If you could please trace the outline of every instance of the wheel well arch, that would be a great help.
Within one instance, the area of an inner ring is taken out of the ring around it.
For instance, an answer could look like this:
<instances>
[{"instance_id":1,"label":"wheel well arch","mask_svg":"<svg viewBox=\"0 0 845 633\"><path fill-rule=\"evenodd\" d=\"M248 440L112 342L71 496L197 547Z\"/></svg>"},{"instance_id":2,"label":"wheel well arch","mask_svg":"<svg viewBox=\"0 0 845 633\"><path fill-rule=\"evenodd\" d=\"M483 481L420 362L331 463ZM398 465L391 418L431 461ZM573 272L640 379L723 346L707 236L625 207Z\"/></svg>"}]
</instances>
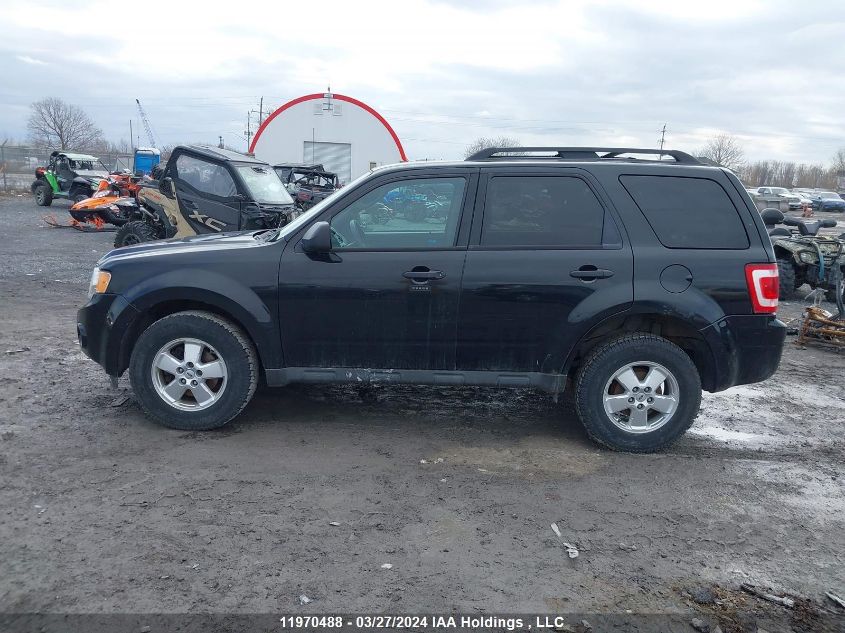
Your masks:
<instances>
[{"instance_id":1,"label":"wheel well arch","mask_svg":"<svg viewBox=\"0 0 845 633\"><path fill-rule=\"evenodd\" d=\"M640 332L655 334L673 342L688 355L698 370L703 388L708 391L715 384L716 378L714 359L708 344L701 332L688 322L681 318L673 315L653 313L637 313L611 317L596 326L587 333L569 355L564 371L568 379L573 380L583 361L595 347L607 341L622 335Z\"/></svg>"},{"instance_id":2,"label":"wheel well arch","mask_svg":"<svg viewBox=\"0 0 845 633\"><path fill-rule=\"evenodd\" d=\"M240 329L252 344L259 358L259 370L263 375L264 367L262 356L262 349L248 327L231 313L217 305L193 299L172 299L162 301L155 304L141 314L127 331L121 343L120 356L120 372L124 371L128 368L131 355L139 337L150 325L162 318L180 312L192 310L209 312L228 321Z\"/></svg>"}]
</instances>

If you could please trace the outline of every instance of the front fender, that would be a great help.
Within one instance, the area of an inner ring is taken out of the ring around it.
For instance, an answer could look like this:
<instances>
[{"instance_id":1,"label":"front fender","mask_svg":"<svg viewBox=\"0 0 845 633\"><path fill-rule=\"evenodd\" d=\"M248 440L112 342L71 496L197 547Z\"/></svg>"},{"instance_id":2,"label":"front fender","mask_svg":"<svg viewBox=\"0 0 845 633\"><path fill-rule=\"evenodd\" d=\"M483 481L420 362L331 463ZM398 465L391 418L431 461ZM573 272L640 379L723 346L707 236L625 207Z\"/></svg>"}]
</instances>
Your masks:
<instances>
[{"instance_id":1,"label":"front fender","mask_svg":"<svg viewBox=\"0 0 845 633\"><path fill-rule=\"evenodd\" d=\"M253 289L225 275L211 271L191 268L172 270L151 276L122 291L123 296L142 314L151 312L163 303L176 302L187 302L207 305L216 311L227 314L244 328L252 340L264 366L271 368L281 367L281 349L279 332L271 309Z\"/></svg>"}]
</instances>

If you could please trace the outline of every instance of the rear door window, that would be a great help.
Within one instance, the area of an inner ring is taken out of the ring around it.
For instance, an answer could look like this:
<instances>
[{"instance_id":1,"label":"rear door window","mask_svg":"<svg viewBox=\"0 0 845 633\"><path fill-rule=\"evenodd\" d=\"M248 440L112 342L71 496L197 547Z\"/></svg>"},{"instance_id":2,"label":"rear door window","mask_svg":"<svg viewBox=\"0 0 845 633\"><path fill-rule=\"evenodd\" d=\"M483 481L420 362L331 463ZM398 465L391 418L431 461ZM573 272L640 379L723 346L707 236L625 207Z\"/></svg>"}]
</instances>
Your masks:
<instances>
[{"instance_id":1,"label":"rear door window","mask_svg":"<svg viewBox=\"0 0 845 633\"><path fill-rule=\"evenodd\" d=\"M692 249L745 249L749 247L749 240L738 211L724 189L715 181L704 178L667 176L622 175L620 181L631 196L662 244L669 248Z\"/></svg>"},{"instance_id":2,"label":"rear door window","mask_svg":"<svg viewBox=\"0 0 845 633\"><path fill-rule=\"evenodd\" d=\"M601 246L604 218L604 210L596 196L585 182L579 178L567 176L497 176L490 179L487 190L480 242L481 246L597 248Z\"/></svg>"}]
</instances>

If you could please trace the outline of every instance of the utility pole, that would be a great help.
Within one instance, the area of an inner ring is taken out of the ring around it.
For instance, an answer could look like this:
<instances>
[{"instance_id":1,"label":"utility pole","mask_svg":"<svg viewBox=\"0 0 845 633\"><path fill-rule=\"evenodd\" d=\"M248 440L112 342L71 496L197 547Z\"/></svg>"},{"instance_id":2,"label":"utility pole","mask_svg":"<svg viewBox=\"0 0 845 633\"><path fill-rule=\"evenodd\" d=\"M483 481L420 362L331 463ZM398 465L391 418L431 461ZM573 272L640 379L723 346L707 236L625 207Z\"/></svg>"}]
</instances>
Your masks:
<instances>
[{"instance_id":1,"label":"utility pole","mask_svg":"<svg viewBox=\"0 0 845 633\"><path fill-rule=\"evenodd\" d=\"M223 149L224 149L224 143L222 135L219 135L219 141L218 148Z\"/></svg>"},{"instance_id":2,"label":"utility pole","mask_svg":"<svg viewBox=\"0 0 845 633\"><path fill-rule=\"evenodd\" d=\"M129 120L130 134L129 140L131 148L133 151L134 149L134 141L133 126L132 119Z\"/></svg>"},{"instance_id":3,"label":"utility pole","mask_svg":"<svg viewBox=\"0 0 845 633\"><path fill-rule=\"evenodd\" d=\"M659 143L659 148L662 152L664 146L665 140L666 129L666 125L664 122L664 124L661 131L661 137Z\"/></svg>"},{"instance_id":4,"label":"utility pole","mask_svg":"<svg viewBox=\"0 0 845 633\"><path fill-rule=\"evenodd\" d=\"M250 127L251 111L247 111L247 128L245 133L247 144L247 150L248 152L252 135Z\"/></svg>"},{"instance_id":5,"label":"utility pole","mask_svg":"<svg viewBox=\"0 0 845 633\"><path fill-rule=\"evenodd\" d=\"M263 122L263 95L260 99L259 114L259 127Z\"/></svg>"}]
</instances>

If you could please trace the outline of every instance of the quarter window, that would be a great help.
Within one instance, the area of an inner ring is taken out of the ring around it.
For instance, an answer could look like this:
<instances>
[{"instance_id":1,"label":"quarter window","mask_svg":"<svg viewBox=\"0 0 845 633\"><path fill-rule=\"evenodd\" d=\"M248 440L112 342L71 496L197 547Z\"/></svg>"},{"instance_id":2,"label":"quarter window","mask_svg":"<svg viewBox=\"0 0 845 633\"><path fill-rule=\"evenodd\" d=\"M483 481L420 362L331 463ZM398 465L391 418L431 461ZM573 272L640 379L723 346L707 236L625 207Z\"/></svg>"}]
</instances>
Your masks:
<instances>
[{"instance_id":1,"label":"quarter window","mask_svg":"<svg viewBox=\"0 0 845 633\"><path fill-rule=\"evenodd\" d=\"M222 198L227 198L233 196L237 193L237 188L232 177L226 168L220 165L185 154L181 154L176 161L176 177L184 183L201 193Z\"/></svg>"},{"instance_id":2,"label":"quarter window","mask_svg":"<svg viewBox=\"0 0 845 633\"><path fill-rule=\"evenodd\" d=\"M710 179L689 177L624 175L620 180L639 208L662 244L669 248L702 249L744 249L749 247L748 237L738 211L721 185Z\"/></svg>"},{"instance_id":3,"label":"quarter window","mask_svg":"<svg viewBox=\"0 0 845 633\"><path fill-rule=\"evenodd\" d=\"M450 178L421 178L396 182L383 185L366 194L335 215L331 221L333 236L333 246L338 249L350 248L373 249L411 249L444 248L454 246L466 187L465 177Z\"/></svg>"},{"instance_id":4,"label":"quarter window","mask_svg":"<svg viewBox=\"0 0 845 633\"><path fill-rule=\"evenodd\" d=\"M481 237L481 246L570 247L597 247L601 245L604 219L604 210L596 196L585 182L579 178L564 176L503 176L490 178L487 190Z\"/></svg>"}]
</instances>

